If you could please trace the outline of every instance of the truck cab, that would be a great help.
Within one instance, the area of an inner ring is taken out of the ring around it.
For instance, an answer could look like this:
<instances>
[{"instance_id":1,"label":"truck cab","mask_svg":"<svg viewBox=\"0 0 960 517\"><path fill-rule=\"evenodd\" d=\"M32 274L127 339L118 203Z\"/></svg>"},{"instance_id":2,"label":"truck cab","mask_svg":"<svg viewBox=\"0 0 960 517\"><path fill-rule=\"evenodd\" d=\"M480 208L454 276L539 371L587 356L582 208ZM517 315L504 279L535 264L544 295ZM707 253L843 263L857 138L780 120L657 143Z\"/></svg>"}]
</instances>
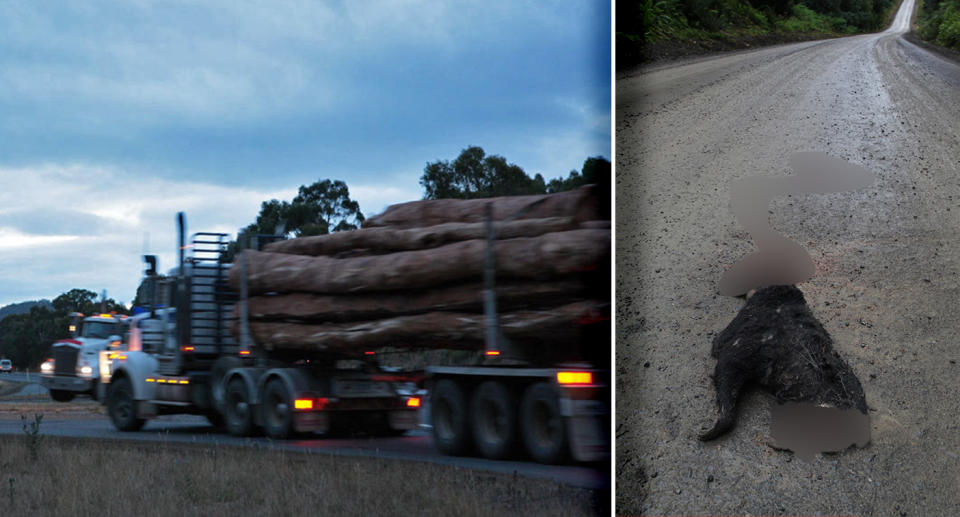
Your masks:
<instances>
[{"instance_id":1,"label":"truck cab","mask_svg":"<svg viewBox=\"0 0 960 517\"><path fill-rule=\"evenodd\" d=\"M53 400L66 403L79 394L86 394L97 400L100 381L99 355L102 350L120 350L126 325L126 316L109 313L101 313L88 316L78 313L72 313L70 322L71 338L59 340L52 345L51 357L41 365L41 384L48 389Z\"/></svg>"}]
</instances>

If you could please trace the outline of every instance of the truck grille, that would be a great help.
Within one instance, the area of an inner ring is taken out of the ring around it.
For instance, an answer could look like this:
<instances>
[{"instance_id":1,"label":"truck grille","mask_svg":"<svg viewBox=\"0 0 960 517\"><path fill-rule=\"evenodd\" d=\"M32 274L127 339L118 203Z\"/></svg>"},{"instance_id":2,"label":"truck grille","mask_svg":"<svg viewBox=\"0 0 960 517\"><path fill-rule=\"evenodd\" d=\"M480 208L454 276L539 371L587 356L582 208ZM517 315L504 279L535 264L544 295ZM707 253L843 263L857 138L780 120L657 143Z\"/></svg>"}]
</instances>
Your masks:
<instances>
[{"instance_id":1,"label":"truck grille","mask_svg":"<svg viewBox=\"0 0 960 517\"><path fill-rule=\"evenodd\" d=\"M55 375L67 375L74 376L79 349L69 346L55 346L53 350L53 356L55 363Z\"/></svg>"}]
</instances>

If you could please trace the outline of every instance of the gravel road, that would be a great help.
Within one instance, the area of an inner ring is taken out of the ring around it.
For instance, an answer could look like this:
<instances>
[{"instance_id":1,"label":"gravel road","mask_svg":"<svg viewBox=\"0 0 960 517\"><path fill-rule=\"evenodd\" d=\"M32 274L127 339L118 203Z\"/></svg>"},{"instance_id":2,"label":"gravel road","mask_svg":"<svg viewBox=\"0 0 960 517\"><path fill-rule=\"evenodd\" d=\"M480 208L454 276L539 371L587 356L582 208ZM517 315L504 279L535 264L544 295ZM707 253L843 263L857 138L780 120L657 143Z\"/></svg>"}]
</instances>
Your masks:
<instances>
[{"instance_id":1,"label":"gravel road","mask_svg":"<svg viewBox=\"0 0 960 517\"><path fill-rule=\"evenodd\" d=\"M960 358L954 314L960 294L960 66L903 40L903 17L888 32L789 45L664 65L620 78L616 82L617 306L616 510L618 514L677 515L949 515L960 505L960 396ZM750 236L737 224L728 206L731 181L749 176L790 174L787 157L798 151L819 151L868 168L878 175L873 186L853 192L778 198L769 207L771 225L807 248L816 264L816 276L798 286L863 385L872 418L872 441L867 447L805 461L769 447L771 397L759 391L742 395L737 427L722 439L702 444L695 436L716 417L709 343L745 303L743 299L718 295L721 272L754 249ZM904 13L912 12L914 0L904 0Z\"/></svg>"}]
</instances>

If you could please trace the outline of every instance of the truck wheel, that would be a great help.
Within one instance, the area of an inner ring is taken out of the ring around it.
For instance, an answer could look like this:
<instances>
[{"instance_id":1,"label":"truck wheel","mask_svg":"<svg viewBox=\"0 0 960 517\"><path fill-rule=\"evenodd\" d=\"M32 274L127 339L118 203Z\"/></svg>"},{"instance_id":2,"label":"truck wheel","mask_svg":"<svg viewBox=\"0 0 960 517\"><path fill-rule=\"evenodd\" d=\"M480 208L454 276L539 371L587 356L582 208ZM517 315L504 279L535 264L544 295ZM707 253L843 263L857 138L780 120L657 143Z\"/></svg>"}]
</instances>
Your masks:
<instances>
[{"instance_id":1,"label":"truck wheel","mask_svg":"<svg viewBox=\"0 0 960 517\"><path fill-rule=\"evenodd\" d=\"M276 439L284 439L292 435L293 411L292 399L285 385L280 379L272 379L266 385L261 400L264 413L264 428L268 437Z\"/></svg>"},{"instance_id":2,"label":"truck wheel","mask_svg":"<svg viewBox=\"0 0 960 517\"><path fill-rule=\"evenodd\" d=\"M254 428L253 413L250 403L250 394L244 381L238 377L234 377L227 384L224 403L226 426L229 433L235 436L247 436L252 434Z\"/></svg>"},{"instance_id":3,"label":"truck wheel","mask_svg":"<svg viewBox=\"0 0 960 517\"><path fill-rule=\"evenodd\" d=\"M562 463L567 457L569 448L564 418L561 414L559 400L555 389L550 385L544 382L539 382L530 386L525 392L520 410L521 432L527 451L537 462L551 464Z\"/></svg>"},{"instance_id":4,"label":"truck wheel","mask_svg":"<svg viewBox=\"0 0 960 517\"><path fill-rule=\"evenodd\" d=\"M431 396L431 415L432 431L435 443L440 452L447 455L463 455L469 452L470 442L467 408L463 391L459 384L452 380L445 379L438 381Z\"/></svg>"},{"instance_id":5,"label":"truck wheel","mask_svg":"<svg viewBox=\"0 0 960 517\"><path fill-rule=\"evenodd\" d=\"M219 429L225 427L225 419L217 410L211 410L204 415L208 422L214 427Z\"/></svg>"},{"instance_id":6,"label":"truck wheel","mask_svg":"<svg viewBox=\"0 0 960 517\"><path fill-rule=\"evenodd\" d=\"M133 395L133 388L130 380L125 377L122 377L111 383L108 395L107 405L109 415L114 425L118 430L125 431L136 431L143 427L145 419L136 418L135 403Z\"/></svg>"},{"instance_id":7,"label":"truck wheel","mask_svg":"<svg viewBox=\"0 0 960 517\"><path fill-rule=\"evenodd\" d=\"M243 362L239 358L230 356L223 356L215 361L210 371L209 386L210 405L214 408L222 413L226 413L226 395L227 387L224 381L226 376L232 369L243 366Z\"/></svg>"},{"instance_id":8,"label":"truck wheel","mask_svg":"<svg viewBox=\"0 0 960 517\"><path fill-rule=\"evenodd\" d=\"M504 459L511 456L515 448L517 429L516 405L513 397L509 390L499 381L484 381L476 390L472 398L471 413L471 418L474 443L477 449L486 459Z\"/></svg>"},{"instance_id":9,"label":"truck wheel","mask_svg":"<svg viewBox=\"0 0 960 517\"><path fill-rule=\"evenodd\" d=\"M69 402L73 400L76 394L72 391L58 390L50 390L51 397L54 401L61 402Z\"/></svg>"}]
</instances>

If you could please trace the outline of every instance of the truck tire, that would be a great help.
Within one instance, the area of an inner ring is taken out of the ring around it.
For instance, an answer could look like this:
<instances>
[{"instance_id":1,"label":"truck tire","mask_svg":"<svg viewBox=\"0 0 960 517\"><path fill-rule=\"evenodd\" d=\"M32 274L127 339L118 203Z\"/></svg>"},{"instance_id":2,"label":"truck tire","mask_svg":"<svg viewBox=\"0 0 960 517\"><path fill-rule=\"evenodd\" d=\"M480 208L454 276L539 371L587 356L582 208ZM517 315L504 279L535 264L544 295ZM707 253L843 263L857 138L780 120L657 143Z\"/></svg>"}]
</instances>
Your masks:
<instances>
[{"instance_id":1,"label":"truck tire","mask_svg":"<svg viewBox=\"0 0 960 517\"><path fill-rule=\"evenodd\" d=\"M285 384L280 379L271 379L265 386L261 400L263 411L263 417L264 429L269 437L275 439L285 439L292 435L293 413L293 400Z\"/></svg>"},{"instance_id":2,"label":"truck tire","mask_svg":"<svg viewBox=\"0 0 960 517\"><path fill-rule=\"evenodd\" d=\"M214 427L219 429L224 427L226 422L225 418L216 410L211 410L204 415L208 422Z\"/></svg>"},{"instance_id":3,"label":"truck tire","mask_svg":"<svg viewBox=\"0 0 960 517\"><path fill-rule=\"evenodd\" d=\"M250 403L250 393L244 381L238 377L234 377L227 384L225 392L224 408L226 427L230 434L236 436L247 436L252 434L254 430L253 408Z\"/></svg>"},{"instance_id":4,"label":"truck tire","mask_svg":"<svg viewBox=\"0 0 960 517\"><path fill-rule=\"evenodd\" d=\"M520 409L520 425L522 437L527 451L533 459L540 463L555 464L564 462L568 456L569 450L565 421L560 409L559 399L554 387L545 382L537 382L528 387L524 395Z\"/></svg>"},{"instance_id":5,"label":"truck tire","mask_svg":"<svg viewBox=\"0 0 960 517\"><path fill-rule=\"evenodd\" d=\"M222 413L226 413L226 394L227 388L225 378L228 373L235 368L242 367L243 363L239 358L231 356L224 356L217 359L214 363L210 371L209 384L209 393L211 406Z\"/></svg>"},{"instance_id":6,"label":"truck tire","mask_svg":"<svg viewBox=\"0 0 960 517\"><path fill-rule=\"evenodd\" d=\"M442 454L451 455L464 455L468 453L471 445L468 410L466 405L464 391L458 383L449 379L442 379L437 383L431 396L431 414L432 432L437 448Z\"/></svg>"},{"instance_id":7,"label":"truck tire","mask_svg":"<svg viewBox=\"0 0 960 517\"><path fill-rule=\"evenodd\" d=\"M475 391L472 398L471 413L472 432L476 448L483 457L498 460L510 457L514 451L518 432L517 415L517 406L512 394L503 383L491 380L483 382Z\"/></svg>"},{"instance_id":8,"label":"truck tire","mask_svg":"<svg viewBox=\"0 0 960 517\"><path fill-rule=\"evenodd\" d=\"M107 399L108 413L114 425L118 430L125 431L136 431L142 428L146 419L136 418L136 412L135 402L133 394L133 387L129 379L125 377L121 377L110 384Z\"/></svg>"},{"instance_id":9,"label":"truck tire","mask_svg":"<svg viewBox=\"0 0 960 517\"><path fill-rule=\"evenodd\" d=\"M75 397L75 392L62 390L50 390L51 397L54 401L61 402L68 402L72 401Z\"/></svg>"}]
</instances>

